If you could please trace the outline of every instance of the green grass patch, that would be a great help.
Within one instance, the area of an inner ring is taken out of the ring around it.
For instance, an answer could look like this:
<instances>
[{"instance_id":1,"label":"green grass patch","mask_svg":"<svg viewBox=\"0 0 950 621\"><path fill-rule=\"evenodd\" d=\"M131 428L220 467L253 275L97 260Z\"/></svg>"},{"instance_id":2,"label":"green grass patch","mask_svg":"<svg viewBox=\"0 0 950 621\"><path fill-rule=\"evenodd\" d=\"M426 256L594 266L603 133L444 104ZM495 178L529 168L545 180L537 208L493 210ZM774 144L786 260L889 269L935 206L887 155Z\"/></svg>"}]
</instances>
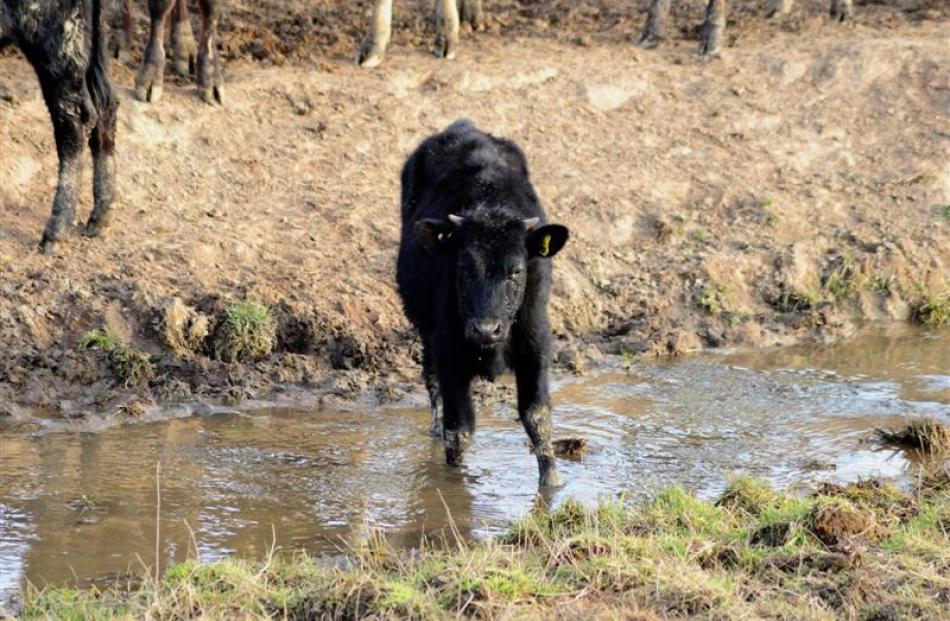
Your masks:
<instances>
[{"instance_id":1,"label":"green grass patch","mask_svg":"<svg viewBox=\"0 0 950 621\"><path fill-rule=\"evenodd\" d=\"M170 567L160 582L148 581L130 592L52 588L24 593L24 619L202 618L211 619L448 619L463 617L494 619L633 618L865 619L886 613L895 618L950 618L950 576L946 571L950 557L950 488L946 484L909 493L874 480L844 486L826 485L808 497L779 492L754 479L735 479L717 501L704 501L680 487L667 488L636 502L611 501L590 508L569 500L554 512L536 511L514 525L505 536L482 542L428 541L413 551L395 550L379 535L352 547L346 558L325 561L300 554L274 557L263 563L234 559L205 564L192 561Z\"/></svg>"},{"instance_id":2,"label":"green grass patch","mask_svg":"<svg viewBox=\"0 0 950 621\"><path fill-rule=\"evenodd\" d=\"M937 328L946 324L950 318L950 292L944 292L944 293L925 298L917 302L913 307L911 313L912 319L916 322L931 328Z\"/></svg>"},{"instance_id":3,"label":"green grass patch","mask_svg":"<svg viewBox=\"0 0 950 621\"><path fill-rule=\"evenodd\" d=\"M127 345L116 335L108 331L93 330L83 334L77 342L76 346L79 351L94 349L104 351L108 356L110 366L117 379L127 387L132 386L146 384L156 376L156 369L147 353Z\"/></svg>"},{"instance_id":4,"label":"green grass patch","mask_svg":"<svg viewBox=\"0 0 950 621\"><path fill-rule=\"evenodd\" d=\"M773 301L773 306L779 311L784 313L803 312L816 310L821 301L818 295L809 291L782 290L778 297Z\"/></svg>"},{"instance_id":5,"label":"green grass patch","mask_svg":"<svg viewBox=\"0 0 950 621\"><path fill-rule=\"evenodd\" d=\"M224 312L215 332L213 342L213 352L217 358L230 362L262 359L271 354L277 343L277 323L268 307L258 302L247 300L232 303Z\"/></svg>"}]
</instances>

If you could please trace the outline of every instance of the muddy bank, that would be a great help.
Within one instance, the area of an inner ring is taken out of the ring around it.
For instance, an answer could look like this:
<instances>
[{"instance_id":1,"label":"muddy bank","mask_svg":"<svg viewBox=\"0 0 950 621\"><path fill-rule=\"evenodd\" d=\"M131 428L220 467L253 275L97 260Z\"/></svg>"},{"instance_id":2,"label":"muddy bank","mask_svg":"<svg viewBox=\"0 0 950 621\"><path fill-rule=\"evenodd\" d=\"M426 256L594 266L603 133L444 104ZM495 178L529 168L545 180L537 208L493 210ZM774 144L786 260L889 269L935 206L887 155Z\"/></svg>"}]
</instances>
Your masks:
<instances>
[{"instance_id":1,"label":"muddy bank","mask_svg":"<svg viewBox=\"0 0 950 621\"><path fill-rule=\"evenodd\" d=\"M316 24L300 40L282 34L284 62L253 63L251 51L232 54L224 109L203 106L187 84L170 82L160 106L131 100L132 68L119 63L113 72L122 97L119 119L119 202L111 231L103 240L76 240L51 258L34 252L53 194L55 154L47 115L30 69L12 54L0 59L0 187L0 411L16 418L28 410L69 417L120 411L134 419L155 402L199 399L217 402L266 397L288 384L335 402L399 399L417 386L418 350L394 292L393 271L398 229L398 172L404 157L423 137L461 116L522 143L535 183L551 217L572 227L573 241L557 260L552 314L558 367L579 372L605 354L672 355L708 347L754 346L847 336L866 320L909 320L917 309L946 309L950 236L950 174L944 164L950 143L946 18L939 10L904 11L862 6L856 25L831 27L810 4L801 7L796 28L740 18L733 31L739 44L714 63L695 58L693 42L679 39L651 53L634 48L620 35L630 22L610 22L617 11L578 9L543 37L533 16L504 25L507 4L485 36L468 36L459 62L437 62L405 36L428 40L422 14L405 12L387 65L378 71L359 71L343 53L360 17L353 8L325 15L352 22L328 48L308 47ZM271 353L233 361L214 344L229 306L241 300L257 300L271 309L274 331ZM79 347L90 330L109 331L126 349ZM271 29L276 7L243 22L256 33ZM122 373L124 352L148 364L144 373ZM91 192L86 186L79 216L90 208ZM595 37L574 41L574 27Z\"/></svg>"}]
</instances>

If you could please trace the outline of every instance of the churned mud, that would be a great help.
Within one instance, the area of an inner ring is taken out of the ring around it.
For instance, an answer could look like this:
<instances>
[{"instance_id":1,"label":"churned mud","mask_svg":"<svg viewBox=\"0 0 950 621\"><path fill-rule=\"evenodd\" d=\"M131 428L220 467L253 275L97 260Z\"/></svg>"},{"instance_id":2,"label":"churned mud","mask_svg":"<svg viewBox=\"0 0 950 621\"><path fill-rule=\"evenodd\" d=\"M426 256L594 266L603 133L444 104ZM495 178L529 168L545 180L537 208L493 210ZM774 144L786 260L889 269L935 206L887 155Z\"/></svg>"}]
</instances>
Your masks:
<instances>
[{"instance_id":1,"label":"churned mud","mask_svg":"<svg viewBox=\"0 0 950 621\"><path fill-rule=\"evenodd\" d=\"M35 252L55 185L56 157L49 120L32 71L13 51L0 56L0 415L72 417L127 413L127 420L144 419L157 402L206 399L218 402L269 396L293 384L327 401L396 400L417 387L418 351L395 294L393 272L398 233L398 172L405 156L422 138L461 116L523 144L534 180L552 219L570 225L573 239L557 260L552 312L559 368L581 372L604 354L665 355L728 345L762 345L845 336L866 320L946 320L950 234L950 58L947 5L928 1L858 6L854 24L830 24L824 3L802 1L786 19L768 21L756 2L734 4L723 58L706 62L695 55L694 33L703 11L693 3L674 3L672 40L658 50L644 51L631 44L642 25L644 2L485 2L492 14L487 32L464 36L461 59L446 63L430 57L431 27L420 2L397 7L393 42L386 64L372 72L352 66L369 3L231 2L220 35L228 72L224 108L204 105L189 82L169 76L162 102L148 106L131 97L135 62L114 63L114 81L122 98L118 129L119 199L112 228L102 240L76 239L49 258ZM133 59L140 57L145 23L139 14ZM78 211L81 218L92 205L88 185ZM115 347L88 339L94 329Z\"/></svg>"}]
</instances>

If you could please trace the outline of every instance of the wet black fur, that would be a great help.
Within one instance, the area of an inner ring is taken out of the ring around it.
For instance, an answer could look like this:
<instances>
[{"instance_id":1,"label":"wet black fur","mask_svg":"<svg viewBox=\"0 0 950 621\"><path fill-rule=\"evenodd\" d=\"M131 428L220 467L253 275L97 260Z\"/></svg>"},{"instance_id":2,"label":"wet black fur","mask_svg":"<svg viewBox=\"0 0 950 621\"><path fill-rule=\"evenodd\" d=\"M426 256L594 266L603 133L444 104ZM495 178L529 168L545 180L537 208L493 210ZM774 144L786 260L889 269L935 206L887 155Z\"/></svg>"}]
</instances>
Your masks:
<instances>
[{"instance_id":1,"label":"wet black fur","mask_svg":"<svg viewBox=\"0 0 950 621\"><path fill-rule=\"evenodd\" d=\"M112 154L114 150L115 116L118 103L109 81L107 59L102 27L101 0L0 0L0 40L5 37L19 47L36 72L51 117L60 163L60 178L52 215L44 232L43 248L57 240L64 229L72 225L78 180L72 171L78 172L79 158L84 142L88 141L96 167L95 178L96 206L87 229L96 234L104 224L113 196Z\"/></svg>"},{"instance_id":2,"label":"wet black fur","mask_svg":"<svg viewBox=\"0 0 950 621\"><path fill-rule=\"evenodd\" d=\"M515 372L518 391L518 410L524 423L527 410L549 405L548 372L551 342L547 311L552 269L551 260L537 255L538 230L555 234L551 256L565 243L568 229L555 225L544 227L545 213L531 184L524 155L515 143L488 135L466 121L457 121L445 130L426 139L408 159L402 172L402 230L396 277L406 314L422 337L424 356L423 374L435 407L441 392L445 437L456 431L474 432L475 416L469 393L471 381L477 376L492 379L509 367ZM488 348L473 343L466 331L466 319L485 317L511 322L505 341ZM522 220L539 217L540 224L529 232ZM461 226L454 226L447 217L452 213L466 218ZM526 422L526 428L533 441L537 434ZM521 275L512 277L511 269L523 267Z\"/></svg>"}]
</instances>

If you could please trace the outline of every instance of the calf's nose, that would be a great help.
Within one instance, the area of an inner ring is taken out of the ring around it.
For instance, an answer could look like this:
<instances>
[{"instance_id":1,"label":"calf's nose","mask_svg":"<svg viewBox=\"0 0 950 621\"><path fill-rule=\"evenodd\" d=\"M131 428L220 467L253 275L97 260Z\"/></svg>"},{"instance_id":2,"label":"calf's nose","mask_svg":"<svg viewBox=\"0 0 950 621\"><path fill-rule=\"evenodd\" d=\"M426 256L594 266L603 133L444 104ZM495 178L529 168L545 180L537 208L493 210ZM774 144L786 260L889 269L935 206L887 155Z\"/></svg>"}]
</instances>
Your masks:
<instances>
[{"instance_id":1,"label":"calf's nose","mask_svg":"<svg viewBox=\"0 0 950 621\"><path fill-rule=\"evenodd\" d=\"M496 320L483 320L475 322L473 331L478 339L483 342L494 342L500 340L502 336L502 329L501 322Z\"/></svg>"}]
</instances>

